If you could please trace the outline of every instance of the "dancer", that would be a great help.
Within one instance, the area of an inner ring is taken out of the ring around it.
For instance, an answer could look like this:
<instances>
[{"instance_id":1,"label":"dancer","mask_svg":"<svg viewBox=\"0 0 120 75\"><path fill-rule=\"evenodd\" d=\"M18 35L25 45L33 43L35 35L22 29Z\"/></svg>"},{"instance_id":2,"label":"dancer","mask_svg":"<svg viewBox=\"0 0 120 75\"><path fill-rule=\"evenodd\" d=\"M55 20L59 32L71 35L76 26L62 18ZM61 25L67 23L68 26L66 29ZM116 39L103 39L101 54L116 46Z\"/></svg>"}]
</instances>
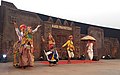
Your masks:
<instances>
[{"instance_id":1,"label":"dancer","mask_svg":"<svg viewBox=\"0 0 120 75\"><path fill-rule=\"evenodd\" d=\"M26 32L26 25L25 24L20 25L20 30L18 28L17 24L14 22L15 31L16 31L17 36L18 36L19 40L14 44L14 63L13 64L15 67L24 67L25 68L25 66L27 66L26 63L23 61L24 59L26 60L24 57L27 55L23 55L24 50L23 50L24 49L24 42L25 42L25 38L23 38L24 37L24 34ZM17 59L19 59L19 61L16 62ZM17 54L20 55L17 57ZM18 46L17 48L16 46ZM21 32L20 32L21 31ZM17 58L16 58L17 57Z\"/></svg>"},{"instance_id":2,"label":"dancer","mask_svg":"<svg viewBox=\"0 0 120 75\"><path fill-rule=\"evenodd\" d=\"M73 43L72 39L73 41L73 37L74 36L70 35L68 40L62 47L62 48L66 46L67 46L68 59L68 64L72 63L70 61L70 59L74 57L74 53L73 52L75 49Z\"/></svg>"},{"instance_id":3,"label":"dancer","mask_svg":"<svg viewBox=\"0 0 120 75\"><path fill-rule=\"evenodd\" d=\"M33 51L34 53L33 49L34 51L33 40L33 35L36 31L37 33L38 28L42 25L38 25L33 31L31 26L28 26L27 29L28 32L27 33L26 39L27 37L27 44L26 48L27 46L29 60L28 61L28 66L32 67L34 64L34 58Z\"/></svg>"},{"instance_id":4,"label":"dancer","mask_svg":"<svg viewBox=\"0 0 120 75\"><path fill-rule=\"evenodd\" d=\"M89 41L88 39L88 42L86 46L87 48L87 52L90 60L94 59L93 58L93 41Z\"/></svg>"},{"instance_id":5,"label":"dancer","mask_svg":"<svg viewBox=\"0 0 120 75\"><path fill-rule=\"evenodd\" d=\"M19 30L16 23L14 21L15 30L19 38L20 45L19 52L19 67L23 67L24 68L28 66L33 66L34 58L34 56L32 54L33 43L31 43L32 39L31 41L32 38L30 38L30 32L29 27L27 28L25 24L20 25L20 27L21 33ZM37 29L41 26L38 25L36 29L31 32L35 33L33 32L37 31ZM14 56L15 58L15 55Z\"/></svg>"},{"instance_id":6,"label":"dancer","mask_svg":"<svg viewBox=\"0 0 120 75\"><path fill-rule=\"evenodd\" d=\"M47 52L44 50L46 56L49 63L49 67L50 66L56 65L59 59L58 53L55 46L55 41L52 35L51 34L50 32L49 34L48 41L49 39L48 44L48 51ZM42 37L42 39L43 39L43 38Z\"/></svg>"}]
</instances>

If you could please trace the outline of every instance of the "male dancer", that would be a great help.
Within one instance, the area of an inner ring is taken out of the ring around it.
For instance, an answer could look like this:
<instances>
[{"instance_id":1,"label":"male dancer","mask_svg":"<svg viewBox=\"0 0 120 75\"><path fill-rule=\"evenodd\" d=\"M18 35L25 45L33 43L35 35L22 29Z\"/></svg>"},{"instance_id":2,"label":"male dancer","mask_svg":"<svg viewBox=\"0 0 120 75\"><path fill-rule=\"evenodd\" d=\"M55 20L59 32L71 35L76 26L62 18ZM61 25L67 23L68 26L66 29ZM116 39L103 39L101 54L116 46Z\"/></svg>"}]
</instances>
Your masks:
<instances>
[{"instance_id":1,"label":"male dancer","mask_svg":"<svg viewBox=\"0 0 120 75\"><path fill-rule=\"evenodd\" d=\"M48 40L48 51L47 52L44 50L46 56L49 63L49 66L53 66L53 65L57 64L57 63L59 59L59 58L55 45L55 41L52 35L50 34L52 33L49 33ZM43 38L42 39L44 42Z\"/></svg>"},{"instance_id":2,"label":"male dancer","mask_svg":"<svg viewBox=\"0 0 120 75\"><path fill-rule=\"evenodd\" d=\"M70 61L70 59L74 57L74 53L73 52L75 49L73 43L72 39L73 41L73 37L74 36L70 35L68 40L62 47L68 46L67 47L68 59L68 64L72 63Z\"/></svg>"}]
</instances>

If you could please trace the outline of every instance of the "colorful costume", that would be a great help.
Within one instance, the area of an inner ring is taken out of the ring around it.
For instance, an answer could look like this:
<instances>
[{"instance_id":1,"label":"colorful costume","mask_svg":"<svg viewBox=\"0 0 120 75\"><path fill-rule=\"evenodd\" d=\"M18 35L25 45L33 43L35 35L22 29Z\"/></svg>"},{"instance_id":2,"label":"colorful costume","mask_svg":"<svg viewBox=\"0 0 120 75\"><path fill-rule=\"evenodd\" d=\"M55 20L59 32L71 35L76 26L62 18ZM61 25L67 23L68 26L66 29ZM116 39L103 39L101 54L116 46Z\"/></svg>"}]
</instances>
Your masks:
<instances>
[{"instance_id":1,"label":"colorful costume","mask_svg":"<svg viewBox=\"0 0 120 75\"><path fill-rule=\"evenodd\" d=\"M33 51L31 51L33 47L32 32L33 34L36 30L37 32L37 30L39 26L34 30L30 33L27 29L25 25L21 25L20 28L22 31L20 32L18 28L15 28L15 30L19 38L20 45L19 48L19 65L20 67L33 66L34 58L33 53L32 55ZM16 55L14 50L14 62L16 62L16 57L15 59Z\"/></svg>"},{"instance_id":2,"label":"colorful costume","mask_svg":"<svg viewBox=\"0 0 120 75\"><path fill-rule=\"evenodd\" d=\"M26 60L27 55L25 54L24 54L26 50L25 46L26 44L26 40L25 35L26 31L26 27L23 23L23 25L20 25L21 33L18 28L15 28L16 33L19 38L19 43L19 45L20 43L19 48L14 49L14 62L15 62L17 58L15 58L16 56L15 51L16 53L16 49L19 55L18 59L19 57L19 67L23 67L27 66L27 61L26 63L27 58ZM18 44L17 42L15 45L16 47ZM18 52L18 50L19 50L19 51Z\"/></svg>"},{"instance_id":3,"label":"colorful costume","mask_svg":"<svg viewBox=\"0 0 120 75\"><path fill-rule=\"evenodd\" d=\"M70 40L69 40L61 47L65 47L67 44L67 48L68 56L71 58L75 57L74 56L73 50L74 50L73 42Z\"/></svg>"},{"instance_id":4,"label":"colorful costume","mask_svg":"<svg viewBox=\"0 0 120 75\"><path fill-rule=\"evenodd\" d=\"M59 59L58 53L55 46L55 41L51 34L49 32L49 39L48 44L49 42L48 47L49 51L47 53L44 49L44 52L51 67L52 64L57 64L57 63Z\"/></svg>"},{"instance_id":5,"label":"colorful costume","mask_svg":"<svg viewBox=\"0 0 120 75\"><path fill-rule=\"evenodd\" d=\"M28 64L29 66L33 66L34 64L34 60L33 49L34 51L33 42L33 34L37 31L40 26L39 24L33 31L30 26L27 27L27 31L26 35L27 43L26 41L27 45L26 47L28 51L28 58L29 56Z\"/></svg>"},{"instance_id":6,"label":"colorful costume","mask_svg":"<svg viewBox=\"0 0 120 75\"><path fill-rule=\"evenodd\" d=\"M57 50L55 50L55 47L53 50L46 52L44 49L45 54L50 65L53 64L57 64L58 60L59 60Z\"/></svg>"}]
</instances>

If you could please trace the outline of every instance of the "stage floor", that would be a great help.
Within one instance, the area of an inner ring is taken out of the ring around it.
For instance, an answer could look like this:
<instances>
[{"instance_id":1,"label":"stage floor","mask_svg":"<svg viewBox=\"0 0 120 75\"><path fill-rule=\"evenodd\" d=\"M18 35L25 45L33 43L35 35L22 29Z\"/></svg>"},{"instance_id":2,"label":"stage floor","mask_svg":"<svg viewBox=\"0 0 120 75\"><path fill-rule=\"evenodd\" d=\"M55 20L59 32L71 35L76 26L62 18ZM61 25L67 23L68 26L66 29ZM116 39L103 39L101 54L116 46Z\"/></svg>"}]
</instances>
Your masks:
<instances>
[{"instance_id":1,"label":"stage floor","mask_svg":"<svg viewBox=\"0 0 120 75\"><path fill-rule=\"evenodd\" d=\"M36 60L35 65L34 67L30 67L25 69L17 69L12 66L12 62L4 63L0 63L0 75L120 75L120 60L114 59L115 60L109 59L111 60L104 60L89 62L88 60L84 61L80 61L80 60L78 61L74 60L73 59L72 64L67 64L67 61L60 61L58 65L51 67L48 66L47 61L45 64L44 61L40 62L42 61L37 61ZM65 64L60 63L62 62ZM75 63L76 62L78 63Z\"/></svg>"},{"instance_id":2,"label":"stage floor","mask_svg":"<svg viewBox=\"0 0 120 75\"><path fill-rule=\"evenodd\" d=\"M101 61L97 61L85 60L71 60L71 64L75 64L88 63L103 63ZM66 60L59 60L58 64L60 65L63 64L68 64L68 61ZM50 63L46 61L42 61L40 63L44 64L48 64Z\"/></svg>"}]
</instances>

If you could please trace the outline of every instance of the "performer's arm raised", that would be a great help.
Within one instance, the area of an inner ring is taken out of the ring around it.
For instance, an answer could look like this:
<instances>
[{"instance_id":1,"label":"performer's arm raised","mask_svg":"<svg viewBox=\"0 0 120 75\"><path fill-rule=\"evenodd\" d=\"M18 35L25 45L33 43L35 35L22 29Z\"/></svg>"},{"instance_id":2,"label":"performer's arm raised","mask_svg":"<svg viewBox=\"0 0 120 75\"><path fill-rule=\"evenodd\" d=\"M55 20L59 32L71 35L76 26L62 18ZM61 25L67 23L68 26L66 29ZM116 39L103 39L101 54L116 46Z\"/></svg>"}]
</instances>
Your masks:
<instances>
[{"instance_id":1,"label":"performer's arm raised","mask_svg":"<svg viewBox=\"0 0 120 75\"><path fill-rule=\"evenodd\" d=\"M15 28L18 28L18 24L17 26L16 22L13 22Z\"/></svg>"},{"instance_id":2,"label":"performer's arm raised","mask_svg":"<svg viewBox=\"0 0 120 75\"><path fill-rule=\"evenodd\" d=\"M42 26L40 25L39 25L33 30L32 31L33 33L37 32L38 28Z\"/></svg>"},{"instance_id":3,"label":"performer's arm raised","mask_svg":"<svg viewBox=\"0 0 120 75\"><path fill-rule=\"evenodd\" d=\"M19 41L21 36L22 36L18 28L18 24L17 26L16 22L13 22L15 29L16 33L19 38Z\"/></svg>"}]
</instances>

